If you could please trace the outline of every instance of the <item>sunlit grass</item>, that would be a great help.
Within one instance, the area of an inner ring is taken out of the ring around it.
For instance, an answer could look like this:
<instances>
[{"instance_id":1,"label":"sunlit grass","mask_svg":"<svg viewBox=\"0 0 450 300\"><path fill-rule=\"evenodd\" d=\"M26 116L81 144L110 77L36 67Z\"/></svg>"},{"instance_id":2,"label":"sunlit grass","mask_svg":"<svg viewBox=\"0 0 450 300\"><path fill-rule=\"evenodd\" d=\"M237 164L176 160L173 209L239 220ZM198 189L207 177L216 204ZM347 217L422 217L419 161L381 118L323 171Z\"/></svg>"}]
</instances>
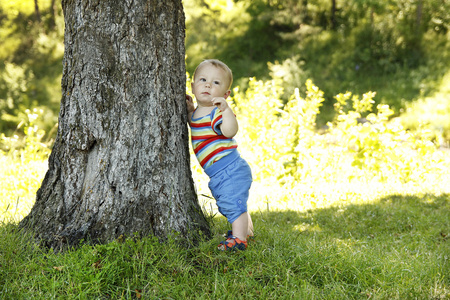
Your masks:
<instances>
[{"instance_id":1,"label":"sunlit grass","mask_svg":"<svg viewBox=\"0 0 450 300\"><path fill-rule=\"evenodd\" d=\"M267 180L254 181L249 201L249 210L253 212L279 210L289 210L304 211L310 209L325 208L335 206L343 207L352 204L372 203L391 195L401 195L406 196L431 194L437 196L450 193L450 151L438 151L433 155L438 159L435 163L435 171L422 174L417 170L418 181L403 182L395 173L389 174L388 179L381 180L374 174L368 173L355 167L351 166L351 157L341 157L338 165L331 165L323 167L316 166L320 171L304 177L301 182L297 182L293 185ZM207 195L200 198L206 210L217 213L214 199L208 198L211 196L207 185L208 179L201 171L197 165L194 165L194 176L199 195ZM331 152L326 157L336 159Z\"/></svg>"},{"instance_id":2,"label":"sunlit grass","mask_svg":"<svg viewBox=\"0 0 450 300\"><path fill-rule=\"evenodd\" d=\"M15 222L19 221L29 213L34 203L37 191L41 184L47 169L47 160L31 160L13 159L5 155L0 155L0 183L0 224L6 222Z\"/></svg>"},{"instance_id":3,"label":"sunlit grass","mask_svg":"<svg viewBox=\"0 0 450 300\"><path fill-rule=\"evenodd\" d=\"M33 123L43 114L42 110L35 109L25 111L25 119L17 127L17 131L20 131L21 136L15 135L8 137L1 133L0 139L0 224L7 222L16 223L25 217L29 212L34 204L36 192L40 186L48 167L47 160L50 151L48 145L42 142L45 132Z\"/></svg>"},{"instance_id":4,"label":"sunlit grass","mask_svg":"<svg viewBox=\"0 0 450 300\"><path fill-rule=\"evenodd\" d=\"M51 299L55 298L74 299L211 299L234 298L251 299L447 299L450 294L448 270L450 266L448 236L450 203L447 196L391 196L369 203L352 204L339 207L309 209L301 212L291 210L254 212L253 217L256 230L256 239L245 252L223 253L213 250L229 227L224 217L213 218L213 239L203 241L197 246L188 249L172 239L163 244L153 237L115 241L105 245L82 245L78 248L57 254L50 250L36 247L27 233L20 232L11 224L0 227L0 299Z\"/></svg>"}]
</instances>

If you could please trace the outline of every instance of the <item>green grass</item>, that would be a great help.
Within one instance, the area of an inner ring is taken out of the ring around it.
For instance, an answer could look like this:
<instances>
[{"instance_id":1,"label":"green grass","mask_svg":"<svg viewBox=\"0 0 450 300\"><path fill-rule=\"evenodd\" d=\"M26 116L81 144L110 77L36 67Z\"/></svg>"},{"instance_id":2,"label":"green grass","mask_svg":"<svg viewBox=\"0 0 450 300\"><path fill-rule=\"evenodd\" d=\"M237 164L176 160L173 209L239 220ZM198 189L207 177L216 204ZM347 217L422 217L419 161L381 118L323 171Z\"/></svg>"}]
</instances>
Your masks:
<instances>
[{"instance_id":1,"label":"green grass","mask_svg":"<svg viewBox=\"0 0 450 300\"><path fill-rule=\"evenodd\" d=\"M448 299L450 295L450 245L448 239L450 232L450 195L445 194L440 196L390 196L372 202L301 211L265 211L253 212L257 241L251 244L246 252L222 253L214 250L223 233L228 229L225 219L221 216L213 219L214 238L190 249L179 246L175 239L161 244L154 238L134 239L102 245L83 245L78 249L59 254L36 247L27 235L17 230L15 225L8 224L0 227L0 299L138 299L253 299Z\"/></svg>"}]
</instances>

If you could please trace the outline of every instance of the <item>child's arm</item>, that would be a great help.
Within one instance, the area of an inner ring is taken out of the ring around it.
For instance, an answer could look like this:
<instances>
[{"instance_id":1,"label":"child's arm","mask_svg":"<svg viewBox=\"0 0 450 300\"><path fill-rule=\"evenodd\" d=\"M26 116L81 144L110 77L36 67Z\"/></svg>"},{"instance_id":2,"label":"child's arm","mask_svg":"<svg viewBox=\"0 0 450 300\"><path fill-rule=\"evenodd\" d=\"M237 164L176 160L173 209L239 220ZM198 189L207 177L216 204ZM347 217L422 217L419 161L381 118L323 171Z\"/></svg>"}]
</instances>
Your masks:
<instances>
[{"instance_id":1,"label":"child's arm","mask_svg":"<svg viewBox=\"0 0 450 300\"><path fill-rule=\"evenodd\" d=\"M195 109L194 103L192 97L188 95L186 95L186 100L188 116L188 122L190 121L193 113Z\"/></svg>"},{"instance_id":2,"label":"child's arm","mask_svg":"<svg viewBox=\"0 0 450 300\"><path fill-rule=\"evenodd\" d=\"M233 137L237 134L238 130L238 123L235 115L231 108L229 106L224 97L216 97L212 99L213 104L219 108L219 109L222 113L222 123L220 126L223 135L229 138Z\"/></svg>"}]
</instances>

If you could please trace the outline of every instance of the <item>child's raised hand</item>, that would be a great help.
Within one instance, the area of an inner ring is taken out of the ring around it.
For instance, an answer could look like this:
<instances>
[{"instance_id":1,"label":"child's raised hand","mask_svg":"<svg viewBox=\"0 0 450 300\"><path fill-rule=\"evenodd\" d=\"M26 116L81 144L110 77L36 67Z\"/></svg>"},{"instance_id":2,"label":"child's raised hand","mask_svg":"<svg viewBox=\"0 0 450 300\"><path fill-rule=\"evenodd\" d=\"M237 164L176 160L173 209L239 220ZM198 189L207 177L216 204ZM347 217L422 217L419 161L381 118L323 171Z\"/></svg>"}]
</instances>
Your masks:
<instances>
[{"instance_id":1,"label":"child's raised hand","mask_svg":"<svg viewBox=\"0 0 450 300\"><path fill-rule=\"evenodd\" d=\"M194 104L193 99L192 97L186 94L186 98L187 110L188 114L193 112L195 109L195 108Z\"/></svg>"},{"instance_id":2,"label":"child's raised hand","mask_svg":"<svg viewBox=\"0 0 450 300\"><path fill-rule=\"evenodd\" d=\"M216 97L211 100L213 104L214 105L218 107L221 112L223 112L227 109L229 108L228 104L225 99L226 98L220 97Z\"/></svg>"}]
</instances>

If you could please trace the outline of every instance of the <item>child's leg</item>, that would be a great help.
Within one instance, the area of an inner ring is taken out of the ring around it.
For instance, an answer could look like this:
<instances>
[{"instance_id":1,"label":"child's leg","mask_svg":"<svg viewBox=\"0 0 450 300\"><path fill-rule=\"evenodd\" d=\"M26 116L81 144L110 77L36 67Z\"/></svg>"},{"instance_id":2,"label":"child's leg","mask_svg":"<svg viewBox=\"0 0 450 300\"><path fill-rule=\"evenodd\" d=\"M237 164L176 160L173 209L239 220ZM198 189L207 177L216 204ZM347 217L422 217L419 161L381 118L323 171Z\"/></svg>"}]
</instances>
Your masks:
<instances>
[{"instance_id":1,"label":"child's leg","mask_svg":"<svg viewBox=\"0 0 450 300\"><path fill-rule=\"evenodd\" d=\"M243 241L247 241L247 236L250 228L249 227L251 223L251 219L248 213L249 212L245 212L240 215L232 224L232 228L233 236L234 236ZM252 233L253 235L253 230Z\"/></svg>"},{"instance_id":2,"label":"child's leg","mask_svg":"<svg viewBox=\"0 0 450 300\"><path fill-rule=\"evenodd\" d=\"M251 237L254 236L253 227L253 225L251 217L249 213L247 211L248 217L248 224L247 235Z\"/></svg>"}]
</instances>

